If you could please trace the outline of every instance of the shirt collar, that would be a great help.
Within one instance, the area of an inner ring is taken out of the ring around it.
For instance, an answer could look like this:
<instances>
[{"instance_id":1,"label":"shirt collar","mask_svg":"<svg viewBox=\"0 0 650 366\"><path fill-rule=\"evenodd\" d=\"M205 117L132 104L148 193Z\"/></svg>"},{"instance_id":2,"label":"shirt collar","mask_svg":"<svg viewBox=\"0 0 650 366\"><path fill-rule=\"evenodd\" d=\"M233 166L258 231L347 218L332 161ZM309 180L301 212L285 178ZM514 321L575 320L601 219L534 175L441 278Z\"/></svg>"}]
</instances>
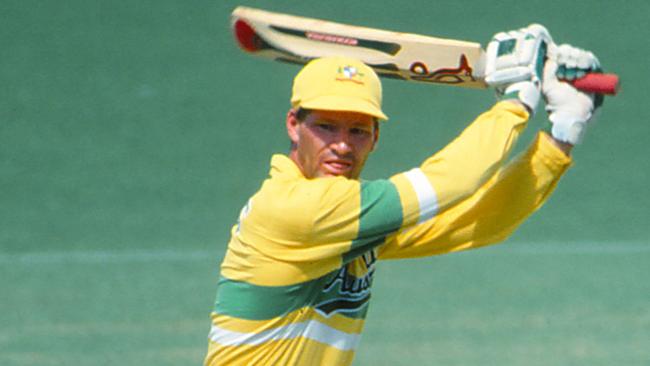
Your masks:
<instances>
[{"instance_id":1,"label":"shirt collar","mask_svg":"<svg viewBox=\"0 0 650 366\"><path fill-rule=\"evenodd\" d=\"M274 178L284 176L292 178L304 178L304 176L299 168L294 161L287 156L282 154L276 154L272 156L270 165L271 165L269 174Z\"/></svg>"}]
</instances>

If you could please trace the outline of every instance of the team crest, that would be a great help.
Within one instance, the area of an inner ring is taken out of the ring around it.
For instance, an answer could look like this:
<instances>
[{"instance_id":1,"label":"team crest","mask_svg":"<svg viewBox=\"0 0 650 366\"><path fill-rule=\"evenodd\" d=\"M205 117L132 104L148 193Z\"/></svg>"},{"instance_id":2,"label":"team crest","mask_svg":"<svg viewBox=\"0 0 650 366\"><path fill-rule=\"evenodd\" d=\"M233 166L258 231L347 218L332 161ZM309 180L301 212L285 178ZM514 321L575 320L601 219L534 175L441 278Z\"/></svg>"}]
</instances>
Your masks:
<instances>
[{"instance_id":1,"label":"team crest","mask_svg":"<svg viewBox=\"0 0 650 366\"><path fill-rule=\"evenodd\" d=\"M363 84L365 83L361 80L364 76L364 74L359 72L357 68L353 66L346 66L342 67L339 67L337 71L337 76L336 81L346 81L353 82L359 84Z\"/></svg>"}]
</instances>

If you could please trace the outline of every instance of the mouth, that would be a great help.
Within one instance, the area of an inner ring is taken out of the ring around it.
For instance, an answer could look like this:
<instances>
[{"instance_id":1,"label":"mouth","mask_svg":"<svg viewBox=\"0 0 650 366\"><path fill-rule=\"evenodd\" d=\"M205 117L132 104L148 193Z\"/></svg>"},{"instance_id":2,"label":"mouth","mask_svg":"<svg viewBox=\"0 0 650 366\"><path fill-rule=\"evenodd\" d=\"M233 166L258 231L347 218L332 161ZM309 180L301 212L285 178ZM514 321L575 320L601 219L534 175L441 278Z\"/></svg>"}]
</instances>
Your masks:
<instances>
[{"instance_id":1,"label":"mouth","mask_svg":"<svg viewBox=\"0 0 650 366\"><path fill-rule=\"evenodd\" d=\"M353 167L353 163L348 160L334 159L331 160L325 160L324 165L325 169L328 175L339 176L347 176L351 171Z\"/></svg>"}]
</instances>

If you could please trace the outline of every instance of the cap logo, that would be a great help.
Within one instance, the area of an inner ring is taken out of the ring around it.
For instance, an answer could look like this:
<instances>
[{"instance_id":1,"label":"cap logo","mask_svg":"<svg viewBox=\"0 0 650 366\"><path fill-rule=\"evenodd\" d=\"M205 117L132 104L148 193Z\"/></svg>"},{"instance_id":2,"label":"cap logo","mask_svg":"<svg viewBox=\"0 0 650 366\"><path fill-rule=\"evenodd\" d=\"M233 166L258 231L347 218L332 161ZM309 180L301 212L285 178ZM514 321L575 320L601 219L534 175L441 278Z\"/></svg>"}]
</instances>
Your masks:
<instances>
[{"instance_id":1,"label":"cap logo","mask_svg":"<svg viewBox=\"0 0 650 366\"><path fill-rule=\"evenodd\" d=\"M364 77L364 74L359 72L356 67L347 65L349 66L339 67L337 71L337 75L336 79L337 81L350 82L363 85L365 83L360 79Z\"/></svg>"}]
</instances>

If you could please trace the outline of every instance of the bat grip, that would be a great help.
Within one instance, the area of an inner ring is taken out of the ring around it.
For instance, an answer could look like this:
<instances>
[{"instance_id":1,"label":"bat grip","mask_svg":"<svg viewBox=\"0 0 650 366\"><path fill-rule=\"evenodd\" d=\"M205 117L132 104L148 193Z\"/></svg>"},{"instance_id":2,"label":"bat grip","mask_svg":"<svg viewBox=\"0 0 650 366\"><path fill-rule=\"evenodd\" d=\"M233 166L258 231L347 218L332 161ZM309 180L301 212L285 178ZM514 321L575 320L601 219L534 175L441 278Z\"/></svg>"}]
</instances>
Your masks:
<instances>
[{"instance_id":1,"label":"bat grip","mask_svg":"<svg viewBox=\"0 0 650 366\"><path fill-rule=\"evenodd\" d=\"M618 75L614 74L590 73L583 77L569 82L578 89L587 92L608 95L616 95L620 86L620 81Z\"/></svg>"}]
</instances>

